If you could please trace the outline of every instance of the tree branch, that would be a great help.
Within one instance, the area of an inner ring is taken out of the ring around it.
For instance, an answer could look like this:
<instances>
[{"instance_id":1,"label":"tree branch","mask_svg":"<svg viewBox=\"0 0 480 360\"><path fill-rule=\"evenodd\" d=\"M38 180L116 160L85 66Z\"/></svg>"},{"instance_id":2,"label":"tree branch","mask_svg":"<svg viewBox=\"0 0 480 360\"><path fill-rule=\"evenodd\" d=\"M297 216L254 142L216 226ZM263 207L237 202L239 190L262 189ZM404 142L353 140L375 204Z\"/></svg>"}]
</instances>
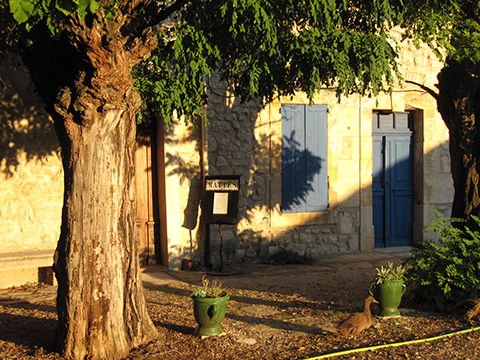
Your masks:
<instances>
[{"instance_id":1,"label":"tree branch","mask_svg":"<svg viewBox=\"0 0 480 360\"><path fill-rule=\"evenodd\" d=\"M157 39L157 35L151 28L144 31L144 33L137 37L130 39L132 40L128 47L127 53L129 54L129 61L131 67L148 57L151 52L157 47L158 43Z\"/></svg>"},{"instance_id":2,"label":"tree branch","mask_svg":"<svg viewBox=\"0 0 480 360\"><path fill-rule=\"evenodd\" d=\"M135 38L141 36L150 28L158 25L169 18L174 14L179 11L187 4L189 0L177 0L159 11L155 1L150 2L147 6L143 7L142 11L138 11L138 7L135 12L136 13L130 16L134 16L131 22L126 27L125 32L129 37L131 42Z\"/></svg>"},{"instance_id":3,"label":"tree branch","mask_svg":"<svg viewBox=\"0 0 480 360\"><path fill-rule=\"evenodd\" d=\"M440 96L434 90L422 84L409 80L407 80L404 82L415 85L419 87L423 90L429 94L436 100L438 100L438 96Z\"/></svg>"}]
</instances>

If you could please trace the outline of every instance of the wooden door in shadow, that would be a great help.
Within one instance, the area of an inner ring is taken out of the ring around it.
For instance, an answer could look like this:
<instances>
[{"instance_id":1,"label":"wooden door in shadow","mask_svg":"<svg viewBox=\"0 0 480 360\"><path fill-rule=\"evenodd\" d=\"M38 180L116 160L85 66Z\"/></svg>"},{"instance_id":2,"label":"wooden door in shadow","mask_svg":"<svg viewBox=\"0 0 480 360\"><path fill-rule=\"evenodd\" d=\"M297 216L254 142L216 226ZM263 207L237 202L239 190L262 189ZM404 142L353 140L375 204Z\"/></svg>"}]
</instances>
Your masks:
<instances>
[{"instance_id":1,"label":"wooden door in shadow","mask_svg":"<svg viewBox=\"0 0 480 360\"><path fill-rule=\"evenodd\" d=\"M165 222L165 193L164 189L165 177L163 151L163 130L161 126L149 125L138 126L137 133L137 144L135 153L136 189L137 212L136 217L136 223L138 234L140 261L141 265L168 265Z\"/></svg>"}]
</instances>

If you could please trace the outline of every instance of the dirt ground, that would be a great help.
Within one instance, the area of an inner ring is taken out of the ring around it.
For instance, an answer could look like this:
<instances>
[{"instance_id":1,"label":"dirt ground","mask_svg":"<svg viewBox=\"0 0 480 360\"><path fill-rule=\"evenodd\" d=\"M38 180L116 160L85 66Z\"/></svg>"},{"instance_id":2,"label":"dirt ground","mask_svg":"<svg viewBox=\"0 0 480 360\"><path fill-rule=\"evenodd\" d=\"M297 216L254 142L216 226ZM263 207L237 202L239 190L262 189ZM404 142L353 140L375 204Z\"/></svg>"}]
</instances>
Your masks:
<instances>
[{"instance_id":1,"label":"dirt ground","mask_svg":"<svg viewBox=\"0 0 480 360\"><path fill-rule=\"evenodd\" d=\"M434 312L415 302L407 295L402 304L402 317L385 319L375 316L373 327L355 338L347 338L327 331L354 312L360 311L376 266L386 263L389 258L367 259L348 257L342 261L334 260L314 265L259 265L238 267L217 278L223 282L231 297L223 325L226 335L202 340L194 335L195 324L190 293L200 282L201 272L169 272L151 271L144 274L145 291L151 317L158 329L159 339L131 352L129 359L306 359L345 350L426 338L470 328L461 314L445 314ZM61 359L52 349L55 326L55 287L34 284L0 291L0 359ZM353 353L336 357L336 359L463 359L480 359L480 330L431 341ZM372 309L376 316L380 312L375 304Z\"/></svg>"}]
</instances>

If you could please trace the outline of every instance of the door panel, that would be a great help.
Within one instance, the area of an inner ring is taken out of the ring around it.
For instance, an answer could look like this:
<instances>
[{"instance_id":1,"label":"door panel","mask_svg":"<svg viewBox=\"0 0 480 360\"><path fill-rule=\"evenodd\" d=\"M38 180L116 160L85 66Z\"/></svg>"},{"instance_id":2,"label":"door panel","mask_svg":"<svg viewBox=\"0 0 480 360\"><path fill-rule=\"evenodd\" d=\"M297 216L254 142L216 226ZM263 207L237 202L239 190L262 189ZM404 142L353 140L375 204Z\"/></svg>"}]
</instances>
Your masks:
<instances>
[{"instance_id":1,"label":"door panel","mask_svg":"<svg viewBox=\"0 0 480 360\"><path fill-rule=\"evenodd\" d=\"M163 142L157 141L157 135L154 129L139 127L136 139L135 164L136 206L136 223L138 235L138 248L140 261L141 265L162 264L167 265L163 260L165 258L163 246L161 243L161 232L165 229L161 225L161 216L159 212L160 203L159 190L159 177L161 174L158 162L157 147L163 147Z\"/></svg>"},{"instance_id":2,"label":"door panel","mask_svg":"<svg viewBox=\"0 0 480 360\"><path fill-rule=\"evenodd\" d=\"M384 185L384 151L383 136L378 136L374 135L373 138L373 174L372 178L373 206L373 221L374 225L375 247L383 247L384 230L385 232L384 223L385 203L384 198L385 194Z\"/></svg>"},{"instance_id":3,"label":"door panel","mask_svg":"<svg viewBox=\"0 0 480 360\"><path fill-rule=\"evenodd\" d=\"M412 240L413 191L412 161L413 159L410 133L401 135L387 136L387 142L390 146L390 161L391 167L387 170L388 186L388 192L391 198L390 199L392 205L390 211L391 236L386 246L402 246L411 244Z\"/></svg>"}]
</instances>

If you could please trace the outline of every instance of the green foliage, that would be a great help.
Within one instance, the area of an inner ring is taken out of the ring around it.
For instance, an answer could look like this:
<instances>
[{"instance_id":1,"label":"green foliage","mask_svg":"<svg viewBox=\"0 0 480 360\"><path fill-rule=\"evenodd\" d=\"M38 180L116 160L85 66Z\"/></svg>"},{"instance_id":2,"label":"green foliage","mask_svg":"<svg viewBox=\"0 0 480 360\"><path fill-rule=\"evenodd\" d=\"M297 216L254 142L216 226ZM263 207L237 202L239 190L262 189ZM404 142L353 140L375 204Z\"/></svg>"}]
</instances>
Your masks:
<instances>
[{"instance_id":1,"label":"green foliage","mask_svg":"<svg viewBox=\"0 0 480 360\"><path fill-rule=\"evenodd\" d=\"M396 77L400 78L396 64L397 55L394 42L389 35L389 28L399 21L399 14L391 8L394 1L380 0L365 1L361 0L342 1L320 0L310 1L272 0L245 0L223 1L198 0L187 4L177 22L160 34L160 45L151 58L135 69L136 85L145 100L144 116L162 117L165 122L170 123L174 109L180 115L187 115L187 120L201 116L202 106L207 100L209 79L215 72L242 101L258 98L268 101L279 95L291 95L300 90L305 91L311 99L321 87L336 87L338 95L357 93L372 95L389 89Z\"/></svg>"},{"instance_id":2,"label":"green foliage","mask_svg":"<svg viewBox=\"0 0 480 360\"><path fill-rule=\"evenodd\" d=\"M58 30L59 25L71 12L78 12L83 19L89 14L95 14L101 6L100 0L13 0L9 0L10 11L14 19L20 24L24 24L28 31L34 26L43 21L53 34ZM107 2L106 8L109 8L117 1L113 0Z\"/></svg>"},{"instance_id":3,"label":"green foliage","mask_svg":"<svg viewBox=\"0 0 480 360\"><path fill-rule=\"evenodd\" d=\"M78 0L73 2L78 4L77 10L82 18L84 18L88 13L95 14L98 10L100 6L100 2L95 0Z\"/></svg>"},{"instance_id":4,"label":"green foliage","mask_svg":"<svg viewBox=\"0 0 480 360\"><path fill-rule=\"evenodd\" d=\"M221 57L217 49L209 40L204 33L187 24L183 24L176 27L174 38L170 38L174 35L168 32L160 33L159 46L153 52L150 58L136 67L133 71L136 86L145 102L143 111L138 118L141 122L143 117L158 119L163 119L168 125L171 120L175 109L178 116L186 115L185 120L197 119L202 117L202 106L206 103L205 84L206 79L212 75L214 63Z\"/></svg>"},{"instance_id":5,"label":"green foliage","mask_svg":"<svg viewBox=\"0 0 480 360\"><path fill-rule=\"evenodd\" d=\"M380 285L387 281L399 281L397 280L405 281L406 279L405 275L406 271L406 266L402 265L403 264L394 265L393 262L388 262L386 266L381 266L378 268L376 268L376 275L372 283L374 285Z\"/></svg>"},{"instance_id":6,"label":"green foliage","mask_svg":"<svg viewBox=\"0 0 480 360\"><path fill-rule=\"evenodd\" d=\"M15 20L20 24L25 22L33 15L36 5L37 1L21 0L9 0L10 8Z\"/></svg>"},{"instance_id":7,"label":"green foliage","mask_svg":"<svg viewBox=\"0 0 480 360\"><path fill-rule=\"evenodd\" d=\"M311 99L322 86L336 86L339 95L357 92L363 94L376 94L386 88L393 80L392 74L396 71L396 54L386 34L389 27L389 21L394 21L395 15L386 1L372 1L367 4L363 1L275 1L245 0L227 2L221 7L222 21L229 30L225 35L227 39L218 44L222 52L237 54L234 61L222 61L220 68L224 70L224 78L235 80L237 92L245 98L260 96L270 100L274 94L290 95L300 89L306 92Z\"/></svg>"},{"instance_id":8,"label":"green foliage","mask_svg":"<svg viewBox=\"0 0 480 360\"><path fill-rule=\"evenodd\" d=\"M202 117L202 107L207 101L209 79L216 73L242 101L258 98L268 101L279 95L291 95L298 91L305 91L311 100L321 87L336 87L338 95L355 93L375 95L382 91L388 91L395 79L400 77L396 63L397 58L395 41L390 37L389 29L400 21L401 0L303 0L299 1L285 0L195 0L182 3L172 15L157 28L159 32L159 47L153 52L152 57L134 69L136 84L144 100L144 111L140 117L160 118L169 124L175 112L189 121ZM61 30L75 11L83 18L95 17L101 7L107 18L111 11L129 11L128 1L72 0L9 0L12 13L17 22L25 25L27 29L42 21L54 33ZM145 0L144 4L140 3L128 17L129 23L119 34L130 34L133 28L142 28L150 15L141 11L143 5L157 4L159 12L178 4L180 0L168 2L160 1L154 3Z\"/></svg>"},{"instance_id":9,"label":"green foliage","mask_svg":"<svg viewBox=\"0 0 480 360\"><path fill-rule=\"evenodd\" d=\"M193 291L191 295L192 297L211 298L222 297L226 295L226 292L221 282L217 280L214 280L210 283L205 274L203 274L202 279L202 285L198 288Z\"/></svg>"},{"instance_id":10,"label":"green foliage","mask_svg":"<svg viewBox=\"0 0 480 360\"><path fill-rule=\"evenodd\" d=\"M198 0L187 2L176 11L166 23L159 27L160 45L151 58L135 70L136 84L145 101L143 116L161 118L168 123L175 111L189 120L202 117L202 107L207 101L208 79L216 72L243 101L257 97L267 101L278 95L290 95L297 91L305 91L311 100L321 87L334 87L339 95L357 93L371 96L388 90L398 77L396 43L389 32L393 26L400 25L406 29L406 37L426 41L439 53L458 61L468 59L475 63L480 61L480 2L472 0L427 0L419 2L415 0L296 0ZM101 7L107 17L117 11L127 11L129 3L118 0L9 0L8 4L13 18L28 29L42 22L54 33L62 29L62 24L75 11L83 18L96 15ZM142 3L136 9L138 18L128 25L142 27L146 13L141 13ZM169 2L157 1L159 11L176 4L179 0Z\"/></svg>"},{"instance_id":11,"label":"green foliage","mask_svg":"<svg viewBox=\"0 0 480 360\"><path fill-rule=\"evenodd\" d=\"M452 59L460 62L464 60L468 60L474 63L480 63L480 3L475 0L425 0L420 2L415 0L404 0L403 26L407 29L407 36L414 39L424 41L437 51L437 54L442 57L448 56Z\"/></svg>"},{"instance_id":12,"label":"green foliage","mask_svg":"<svg viewBox=\"0 0 480 360\"><path fill-rule=\"evenodd\" d=\"M417 284L420 292L426 299L433 300L439 304L455 302L473 297L478 297L480 288L480 230L480 219L472 215L472 222L475 229L465 225L464 219L453 219L447 220L442 217L436 219L429 228L439 234L440 238L438 242L424 242L419 244L418 248L413 251L407 262L408 271L407 275L410 280Z\"/></svg>"}]
</instances>

